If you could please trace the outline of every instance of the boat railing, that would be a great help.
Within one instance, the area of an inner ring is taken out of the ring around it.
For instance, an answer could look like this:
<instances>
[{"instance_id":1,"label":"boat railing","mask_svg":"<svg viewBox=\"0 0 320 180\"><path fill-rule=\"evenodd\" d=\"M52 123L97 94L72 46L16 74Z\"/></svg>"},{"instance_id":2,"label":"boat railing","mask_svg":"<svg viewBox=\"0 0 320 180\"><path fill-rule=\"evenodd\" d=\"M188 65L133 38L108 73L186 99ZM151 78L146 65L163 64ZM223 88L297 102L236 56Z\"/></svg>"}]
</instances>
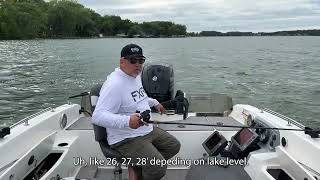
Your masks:
<instances>
[{"instance_id":1,"label":"boat railing","mask_svg":"<svg viewBox=\"0 0 320 180\"><path fill-rule=\"evenodd\" d=\"M279 113L271 110L267 108L263 108L262 111L264 111L276 116L281 118L287 121L289 126L292 124L302 129L305 129L305 126L293 119Z\"/></svg>"},{"instance_id":2,"label":"boat railing","mask_svg":"<svg viewBox=\"0 0 320 180\"><path fill-rule=\"evenodd\" d=\"M22 119L16 123L10 126L10 128L12 128L19 125L24 123L25 126L28 126L29 124L29 120L37 116L39 116L39 115L52 110L54 109L52 107L48 107L48 108L42 110L27 117L23 119Z\"/></svg>"}]
</instances>

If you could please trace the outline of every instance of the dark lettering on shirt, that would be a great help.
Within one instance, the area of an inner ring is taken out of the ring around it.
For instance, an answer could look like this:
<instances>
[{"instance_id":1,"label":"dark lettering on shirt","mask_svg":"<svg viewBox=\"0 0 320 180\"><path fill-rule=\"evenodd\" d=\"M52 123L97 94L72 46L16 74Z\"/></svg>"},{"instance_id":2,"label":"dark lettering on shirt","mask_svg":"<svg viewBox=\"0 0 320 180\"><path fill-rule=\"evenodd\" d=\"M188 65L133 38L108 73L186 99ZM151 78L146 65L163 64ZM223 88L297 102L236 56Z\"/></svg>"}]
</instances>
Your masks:
<instances>
[{"instance_id":1,"label":"dark lettering on shirt","mask_svg":"<svg viewBox=\"0 0 320 180\"><path fill-rule=\"evenodd\" d=\"M140 89L138 90L134 90L136 91L131 92L131 95L134 101L135 102L139 101L145 98L146 96L146 94L143 88L144 87L140 87Z\"/></svg>"}]
</instances>

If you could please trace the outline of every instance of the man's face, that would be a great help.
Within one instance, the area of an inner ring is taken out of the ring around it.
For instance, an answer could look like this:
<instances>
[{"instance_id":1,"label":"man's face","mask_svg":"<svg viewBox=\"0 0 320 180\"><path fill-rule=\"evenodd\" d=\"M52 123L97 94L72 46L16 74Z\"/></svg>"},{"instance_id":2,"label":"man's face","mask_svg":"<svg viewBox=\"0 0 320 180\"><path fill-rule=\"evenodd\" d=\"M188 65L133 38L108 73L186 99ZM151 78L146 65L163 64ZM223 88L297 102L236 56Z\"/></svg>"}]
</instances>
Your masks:
<instances>
[{"instance_id":1,"label":"man's face","mask_svg":"<svg viewBox=\"0 0 320 180\"><path fill-rule=\"evenodd\" d=\"M125 58L123 56L120 60L120 66L123 71L127 74L133 77L137 77L141 72L143 67L143 63L145 62L145 58L143 57L129 57Z\"/></svg>"}]
</instances>

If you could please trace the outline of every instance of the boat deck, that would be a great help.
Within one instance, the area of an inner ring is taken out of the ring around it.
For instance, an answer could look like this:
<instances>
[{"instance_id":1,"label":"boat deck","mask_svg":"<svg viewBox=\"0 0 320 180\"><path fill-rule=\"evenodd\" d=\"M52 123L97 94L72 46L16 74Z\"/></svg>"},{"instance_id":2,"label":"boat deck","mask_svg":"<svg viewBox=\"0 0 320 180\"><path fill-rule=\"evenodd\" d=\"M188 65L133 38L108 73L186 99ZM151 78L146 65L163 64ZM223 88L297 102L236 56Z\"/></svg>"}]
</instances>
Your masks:
<instances>
[{"instance_id":1,"label":"boat deck","mask_svg":"<svg viewBox=\"0 0 320 180\"><path fill-rule=\"evenodd\" d=\"M78 173L76 177L76 179L86 179L99 180L103 180L110 179L110 180L114 178L113 169L109 168L103 168L95 166L88 166L86 167L82 167ZM187 176L189 169L173 169L168 168L166 174L161 180L173 180L171 179L178 180L185 180ZM124 169L122 169L122 176L123 180L128 180L128 172L126 168Z\"/></svg>"},{"instance_id":2,"label":"boat deck","mask_svg":"<svg viewBox=\"0 0 320 180\"><path fill-rule=\"evenodd\" d=\"M235 180L233 179L242 180L252 180L249 176L245 171L243 166L221 166L204 165L200 166L191 166L189 170L189 168L175 169L177 168L168 168L165 176L160 180L193 180L201 178L201 180L212 180L212 177L216 177L219 178L223 177L224 180ZM110 179L110 180L114 178L113 169L109 168L103 168L95 166L88 166L86 167L82 167L78 173L75 179L82 179L103 180ZM128 173L127 169L123 169L122 176L123 180L128 180Z\"/></svg>"}]
</instances>

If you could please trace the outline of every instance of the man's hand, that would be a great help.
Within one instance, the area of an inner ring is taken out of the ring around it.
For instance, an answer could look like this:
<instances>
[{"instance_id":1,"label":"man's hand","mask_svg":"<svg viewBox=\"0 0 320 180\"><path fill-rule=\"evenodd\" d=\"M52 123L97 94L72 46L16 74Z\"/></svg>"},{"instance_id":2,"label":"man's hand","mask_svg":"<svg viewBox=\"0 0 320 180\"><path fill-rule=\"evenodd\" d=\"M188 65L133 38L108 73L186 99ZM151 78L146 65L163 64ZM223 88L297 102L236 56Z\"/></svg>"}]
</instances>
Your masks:
<instances>
[{"instance_id":1,"label":"man's hand","mask_svg":"<svg viewBox=\"0 0 320 180\"><path fill-rule=\"evenodd\" d=\"M158 105L154 106L154 107L158 112L162 114L165 113L166 109L159 103Z\"/></svg>"},{"instance_id":2,"label":"man's hand","mask_svg":"<svg viewBox=\"0 0 320 180\"><path fill-rule=\"evenodd\" d=\"M136 129L140 127L140 114L136 113L135 113L131 115L130 118L129 123L129 127L133 129Z\"/></svg>"}]
</instances>

